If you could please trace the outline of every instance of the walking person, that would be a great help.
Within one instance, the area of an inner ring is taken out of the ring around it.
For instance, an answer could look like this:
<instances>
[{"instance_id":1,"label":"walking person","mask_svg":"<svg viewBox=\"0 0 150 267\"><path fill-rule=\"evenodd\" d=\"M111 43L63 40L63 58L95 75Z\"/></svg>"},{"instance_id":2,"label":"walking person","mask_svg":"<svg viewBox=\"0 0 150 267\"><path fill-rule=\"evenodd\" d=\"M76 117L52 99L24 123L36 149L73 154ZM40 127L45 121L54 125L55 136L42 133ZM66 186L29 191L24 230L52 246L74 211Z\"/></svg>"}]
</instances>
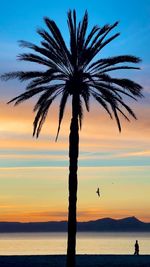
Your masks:
<instances>
[{"instance_id":1,"label":"walking person","mask_svg":"<svg viewBox=\"0 0 150 267\"><path fill-rule=\"evenodd\" d=\"M138 240L136 240L135 246L135 250L134 255L139 255L139 247Z\"/></svg>"}]
</instances>

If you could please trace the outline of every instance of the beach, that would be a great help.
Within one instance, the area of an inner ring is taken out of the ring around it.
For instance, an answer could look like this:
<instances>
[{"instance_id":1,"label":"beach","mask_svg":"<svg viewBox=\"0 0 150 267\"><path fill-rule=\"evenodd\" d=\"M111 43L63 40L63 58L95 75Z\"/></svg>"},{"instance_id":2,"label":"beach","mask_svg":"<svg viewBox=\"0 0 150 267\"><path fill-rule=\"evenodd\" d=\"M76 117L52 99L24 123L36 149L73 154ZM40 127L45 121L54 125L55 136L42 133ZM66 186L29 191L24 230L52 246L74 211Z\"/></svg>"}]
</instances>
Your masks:
<instances>
[{"instance_id":1,"label":"beach","mask_svg":"<svg viewBox=\"0 0 150 267\"><path fill-rule=\"evenodd\" d=\"M76 258L76 266L78 267L82 266L83 267L134 267L149 267L150 265L150 255L141 255L137 256L131 255L77 255ZM3 267L11 267L9 266L18 267L49 267L47 266L54 267L65 267L66 259L66 255L46 255L42 256L38 255L38 256L34 255L36 256L0 256L0 266Z\"/></svg>"}]
</instances>

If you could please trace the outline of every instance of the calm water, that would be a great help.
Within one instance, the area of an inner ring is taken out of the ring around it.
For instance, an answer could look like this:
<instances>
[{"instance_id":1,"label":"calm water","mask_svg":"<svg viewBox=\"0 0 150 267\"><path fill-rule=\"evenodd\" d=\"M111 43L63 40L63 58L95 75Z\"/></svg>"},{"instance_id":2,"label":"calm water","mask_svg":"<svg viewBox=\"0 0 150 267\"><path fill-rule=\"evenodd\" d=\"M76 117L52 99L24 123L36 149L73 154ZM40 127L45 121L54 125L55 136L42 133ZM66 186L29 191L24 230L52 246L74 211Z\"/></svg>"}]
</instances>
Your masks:
<instances>
[{"instance_id":1,"label":"calm water","mask_svg":"<svg viewBox=\"0 0 150 267\"><path fill-rule=\"evenodd\" d=\"M135 240L138 239L140 246L140 254L150 254L150 233L78 233L77 238L77 253L80 254L133 254ZM24 255L60 254L66 254L66 250L67 238L66 233L10 233L8 234L0 234L0 255Z\"/></svg>"}]
</instances>

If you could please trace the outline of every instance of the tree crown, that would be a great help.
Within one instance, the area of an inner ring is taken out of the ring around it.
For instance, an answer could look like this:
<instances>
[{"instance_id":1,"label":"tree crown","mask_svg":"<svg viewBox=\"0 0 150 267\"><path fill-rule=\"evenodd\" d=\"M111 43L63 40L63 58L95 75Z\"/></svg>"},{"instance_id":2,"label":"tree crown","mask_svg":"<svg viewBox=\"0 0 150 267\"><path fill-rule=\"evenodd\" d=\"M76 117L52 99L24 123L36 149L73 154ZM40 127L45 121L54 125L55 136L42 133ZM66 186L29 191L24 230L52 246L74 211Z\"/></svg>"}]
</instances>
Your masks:
<instances>
[{"instance_id":1,"label":"tree crown","mask_svg":"<svg viewBox=\"0 0 150 267\"><path fill-rule=\"evenodd\" d=\"M110 32L118 25L118 21L111 25L107 24L102 27L98 26L94 26L89 33L87 33L88 23L88 12L86 11L82 20L77 23L75 10L68 12L68 20L67 18L70 40L70 48L67 47L59 29L54 21L46 17L44 19L47 29L38 29L37 32L42 38L40 47L30 42L20 41L20 46L30 48L33 53L24 53L18 56L19 60L40 64L45 67L45 70L37 71L20 71L7 73L1 76L5 80L17 78L21 81L28 81L25 92L9 101L8 103L14 102L16 105L27 100L35 95L40 94L39 98L34 107L36 114L33 126L33 135L39 136L42 126L45 121L48 111L53 101L57 96L61 96L59 111L59 121L57 137L59 132L64 113L65 107L69 96L78 96L78 103L76 103L78 110L78 116L81 126L83 114L83 101L85 105L88 112L90 97L92 97L104 108L111 118L115 117L120 132L121 126L119 115L120 113L129 121L128 115L125 114L126 110L129 115L137 119L131 108L123 101L123 96L127 96L135 100L143 95L141 94L142 88L139 84L129 79L121 78L115 78L109 74L117 70L138 69L140 68L130 64L136 64L140 62L140 58L130 55L122 55L95 60L95 58L105 46L118 37L119 33L114 34L108 37Z\"/></svg>"}]
</instances>

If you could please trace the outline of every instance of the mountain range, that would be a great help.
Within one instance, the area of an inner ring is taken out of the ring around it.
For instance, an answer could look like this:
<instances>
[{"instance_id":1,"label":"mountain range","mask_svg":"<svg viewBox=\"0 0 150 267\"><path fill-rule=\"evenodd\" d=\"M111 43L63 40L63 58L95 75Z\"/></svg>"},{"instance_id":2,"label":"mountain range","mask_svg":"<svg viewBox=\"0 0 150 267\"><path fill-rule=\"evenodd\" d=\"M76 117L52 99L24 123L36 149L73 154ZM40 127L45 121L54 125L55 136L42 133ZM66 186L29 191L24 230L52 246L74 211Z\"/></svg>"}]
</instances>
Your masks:
<instances>
[{"instance_id":1,"label":"mountain range","mask_svg":"<svg viewBox=\"0 0 150 267\"><path fill-rule=\"evenodd\" d=\"M82 222L78 222L77 225L77 231L84 232L93 232L91 231L98 232L150 232L150 223L146 223L141 221L135 217L127 217L129 218L117 219L107 218L99 219L94 221ZM21 232L66 232L67 230L67 222L65 221L50 221L48 222L30 222L26 223L14 222L0 222L0 233Z\"/></svg>"}]
</instances>

